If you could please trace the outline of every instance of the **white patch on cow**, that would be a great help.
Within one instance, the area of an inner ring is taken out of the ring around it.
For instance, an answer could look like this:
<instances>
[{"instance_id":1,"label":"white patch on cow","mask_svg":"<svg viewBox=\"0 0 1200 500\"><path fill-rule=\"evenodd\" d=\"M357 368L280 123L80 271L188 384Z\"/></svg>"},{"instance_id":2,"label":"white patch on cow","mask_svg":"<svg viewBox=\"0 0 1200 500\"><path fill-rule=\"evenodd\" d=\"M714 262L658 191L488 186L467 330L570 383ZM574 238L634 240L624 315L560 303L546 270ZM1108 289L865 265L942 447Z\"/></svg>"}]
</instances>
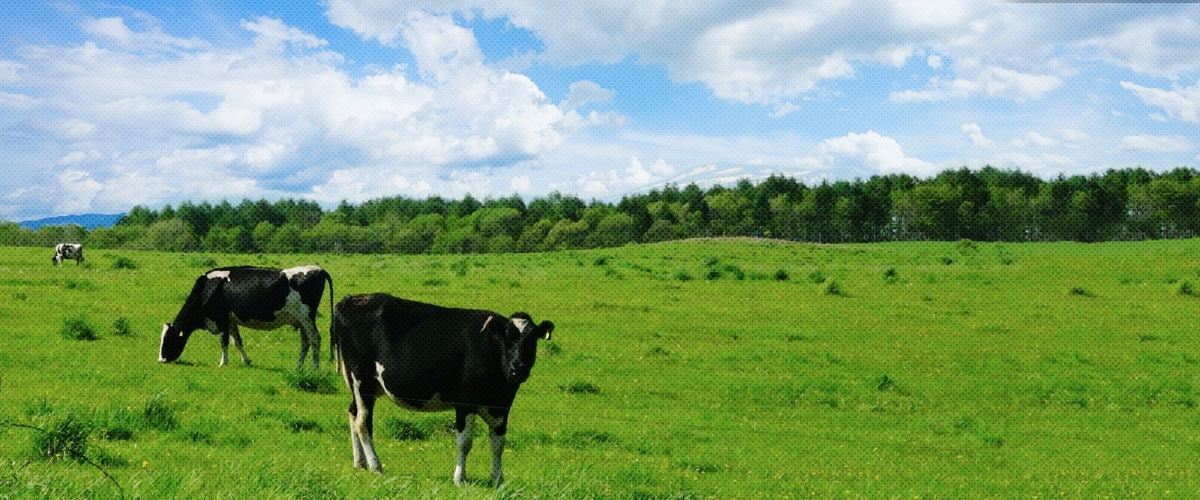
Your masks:
<instances>
[{"instance_id":1,"label":"white patch on cow","mask_svg":"<svg viewBox=\"0 0 1200 500\"><path fill-rule=\"evenodd\" d=\"M473 416L468 415L466 419L465 426L463 430L457 433L456 442L458 450L456 467L454 474L454 480L455 484L461 486L464 482L466 478L466 459L472 447L474 420Z\"/></svg>"},{"instance_id":2,"label":"white patch on cow","mask_svg":"<svg viewBox=\"0 0 1200 500\"><path fill-rule=\"evenodd\" d=\"M290 280L294 276L298 274L306 274L319 271L322 269L318 266L312 265L307 266L301 266L285 269L281 272Z\"/></svg>"},{"instance_id":3,"label":"white patch on cow","mask_svg":"<svg viewBox=\"0 0 1200 500\"><path fill-rule=\"evenodd\" d=\"M523 334L527 332L530 326L530 322L522 318L515 318L510 320L513 324Z\"/></svg>"},{"instance_id":4,"label":"white patch on cow","mask_svg":"<svg viewBox=\"0 0 1200 500\"><path fill-rule=\"evenodd\" d=\"M291 288L283 306L275 312L275 320L269 322L253 320L244 321L236 316L231 310L230 319L233 323L257 330L272 330L285 325L291 325L299 330L301 324L308 322L310 308L302 302L299 292Z\"/></svg>"},{"instance_id":5,"label":"white patch on cow","mask_svg":"<svg viewBox=\"0 0 1200 500\"><path fill-rule=\"evenodd\" d=\"M230 275L230 271L226 270L214 270L206 274L207 279L223 279L228 280Z\"/></svg>"}]
</instances>

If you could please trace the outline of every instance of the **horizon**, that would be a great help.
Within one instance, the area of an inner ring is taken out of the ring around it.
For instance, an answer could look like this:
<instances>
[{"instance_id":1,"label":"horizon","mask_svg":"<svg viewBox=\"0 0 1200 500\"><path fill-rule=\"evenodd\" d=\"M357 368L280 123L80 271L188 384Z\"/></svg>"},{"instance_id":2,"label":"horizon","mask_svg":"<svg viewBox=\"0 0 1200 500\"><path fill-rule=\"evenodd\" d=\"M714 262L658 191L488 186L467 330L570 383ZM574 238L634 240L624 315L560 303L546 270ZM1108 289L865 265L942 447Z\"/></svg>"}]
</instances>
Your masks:
<instances>
[{"instance_id":1,"label":"horizon","mask_svg":"<svg viewBox=\"0 0 1200 500\"><path fill-rule=\"evenodd\" d=\"M384 197L539 197L554 192L610 202L668 184L709 186L784 174L807 184L901 173L925 179L947 169L992 167L1023 171L1044 179L1139 167L1158 172L1196 166L1200 97L1200 5L1177 3L1000 3L961 1L929 6L910 2L791 3L759 7L730 2L689 5L600 2L549 6L519 2L415 2L402 8L370 0L332 0L304 4L219 1L168 4L138 0L107 4L48 2L23 4L0 22L0 147L11 153L0 159L0 220L30 220L229 199L306 199L329 209L344 200L356 204Z\"/></svg>"}]
</instances>

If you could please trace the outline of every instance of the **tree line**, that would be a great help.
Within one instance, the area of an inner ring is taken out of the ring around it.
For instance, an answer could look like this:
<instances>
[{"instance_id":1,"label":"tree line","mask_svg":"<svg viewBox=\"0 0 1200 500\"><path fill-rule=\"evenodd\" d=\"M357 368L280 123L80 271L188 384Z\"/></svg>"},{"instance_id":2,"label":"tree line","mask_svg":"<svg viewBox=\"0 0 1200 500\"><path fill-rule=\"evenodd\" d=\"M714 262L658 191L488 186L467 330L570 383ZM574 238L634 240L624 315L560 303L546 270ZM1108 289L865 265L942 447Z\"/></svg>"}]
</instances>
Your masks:
<instances>
[{"instance_id":1,"label":"tree line","mask_svg":"<svg viewBox=\"0 0 1200 500\"><path fill-rule=\"evenodd\" d=\"M15 245L49 246L59 242L83 242L94 248L247 253L479 253L528 252L605 247L699 237L756 237L827 243L915 240L1038 241L1070 240L1083 242L1195 237L1200 231L1200 171L1187 167L1159 173L1141 168L1109 170L1104 173L1043 179L1023 171L989 168L948 170L928 179L899 174L807 185L790 177L772 176L756 184L745 179L730 187L667 186L644 193L627 195L615 204L555 192L527 201L518 196L477 199L468 194L461 199L386 197L355 205L344 201L329 211L308 200L183 203L158 209L135 205L115 226L88 231L80 226L46 226L33 231L10 222L0 223L0 241Z\"/></svg>"}]
</instances>

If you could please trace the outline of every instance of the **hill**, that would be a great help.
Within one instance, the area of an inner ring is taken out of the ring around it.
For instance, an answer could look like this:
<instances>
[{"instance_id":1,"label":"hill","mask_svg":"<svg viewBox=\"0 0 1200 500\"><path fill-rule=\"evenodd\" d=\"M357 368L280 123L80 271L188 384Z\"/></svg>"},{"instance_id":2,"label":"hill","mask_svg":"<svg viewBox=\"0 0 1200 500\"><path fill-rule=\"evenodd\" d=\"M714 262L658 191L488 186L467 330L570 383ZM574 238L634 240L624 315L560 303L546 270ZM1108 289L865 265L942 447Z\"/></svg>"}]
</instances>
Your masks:
<instances>
[{"instance_id":1,"label":"hill","mask_svg":"<svg viewBox=\"0 0 1200 500\"><path fill-rule=\"evenodd\" d=\"M89 231L100 227L111 227L126 214L122 213L120 214L89 214L58 216L20 222L19 225L30 229L36 230L43 226L66 225L73 224L81 226L89 230Z\"/></svg>"}]
</instances>

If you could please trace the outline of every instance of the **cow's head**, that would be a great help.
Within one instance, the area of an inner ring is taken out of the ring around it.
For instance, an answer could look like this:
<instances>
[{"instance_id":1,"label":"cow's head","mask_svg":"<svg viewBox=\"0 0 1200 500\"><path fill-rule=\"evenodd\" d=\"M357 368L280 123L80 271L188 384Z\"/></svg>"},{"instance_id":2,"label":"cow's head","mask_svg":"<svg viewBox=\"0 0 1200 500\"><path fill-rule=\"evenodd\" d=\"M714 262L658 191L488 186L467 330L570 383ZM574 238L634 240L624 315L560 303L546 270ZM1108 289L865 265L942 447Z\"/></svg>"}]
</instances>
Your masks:
<instances>
[{"instance_id":1,"label":"cow's head","mask_svg":"<svg viewBox=\"0 0 1200 500\"><path fill-rule=\"evenodd\" d=\"M538 340L549 340L554 327L553 322L547 321L535 325L530 316L524 313L517 313L507 320L496 317L489 317L483 328L487 332L490 327L492 336L500 343L502 370L507 381L514 385L523 383L529 376L536 359Z\"/></svg>"},{"instance_id":2,"label":"cow's head","mask_svg":"<svg viewBox=\"0 0 1200 500\"><path fill-rule=\"evenodd\" d=\"M180 357L191 333L175 326L172 324L168 323L163 325L162 334L160 344L160 353L158 361L162 363L172 362Z\"/></svg>"}]
</instances>

